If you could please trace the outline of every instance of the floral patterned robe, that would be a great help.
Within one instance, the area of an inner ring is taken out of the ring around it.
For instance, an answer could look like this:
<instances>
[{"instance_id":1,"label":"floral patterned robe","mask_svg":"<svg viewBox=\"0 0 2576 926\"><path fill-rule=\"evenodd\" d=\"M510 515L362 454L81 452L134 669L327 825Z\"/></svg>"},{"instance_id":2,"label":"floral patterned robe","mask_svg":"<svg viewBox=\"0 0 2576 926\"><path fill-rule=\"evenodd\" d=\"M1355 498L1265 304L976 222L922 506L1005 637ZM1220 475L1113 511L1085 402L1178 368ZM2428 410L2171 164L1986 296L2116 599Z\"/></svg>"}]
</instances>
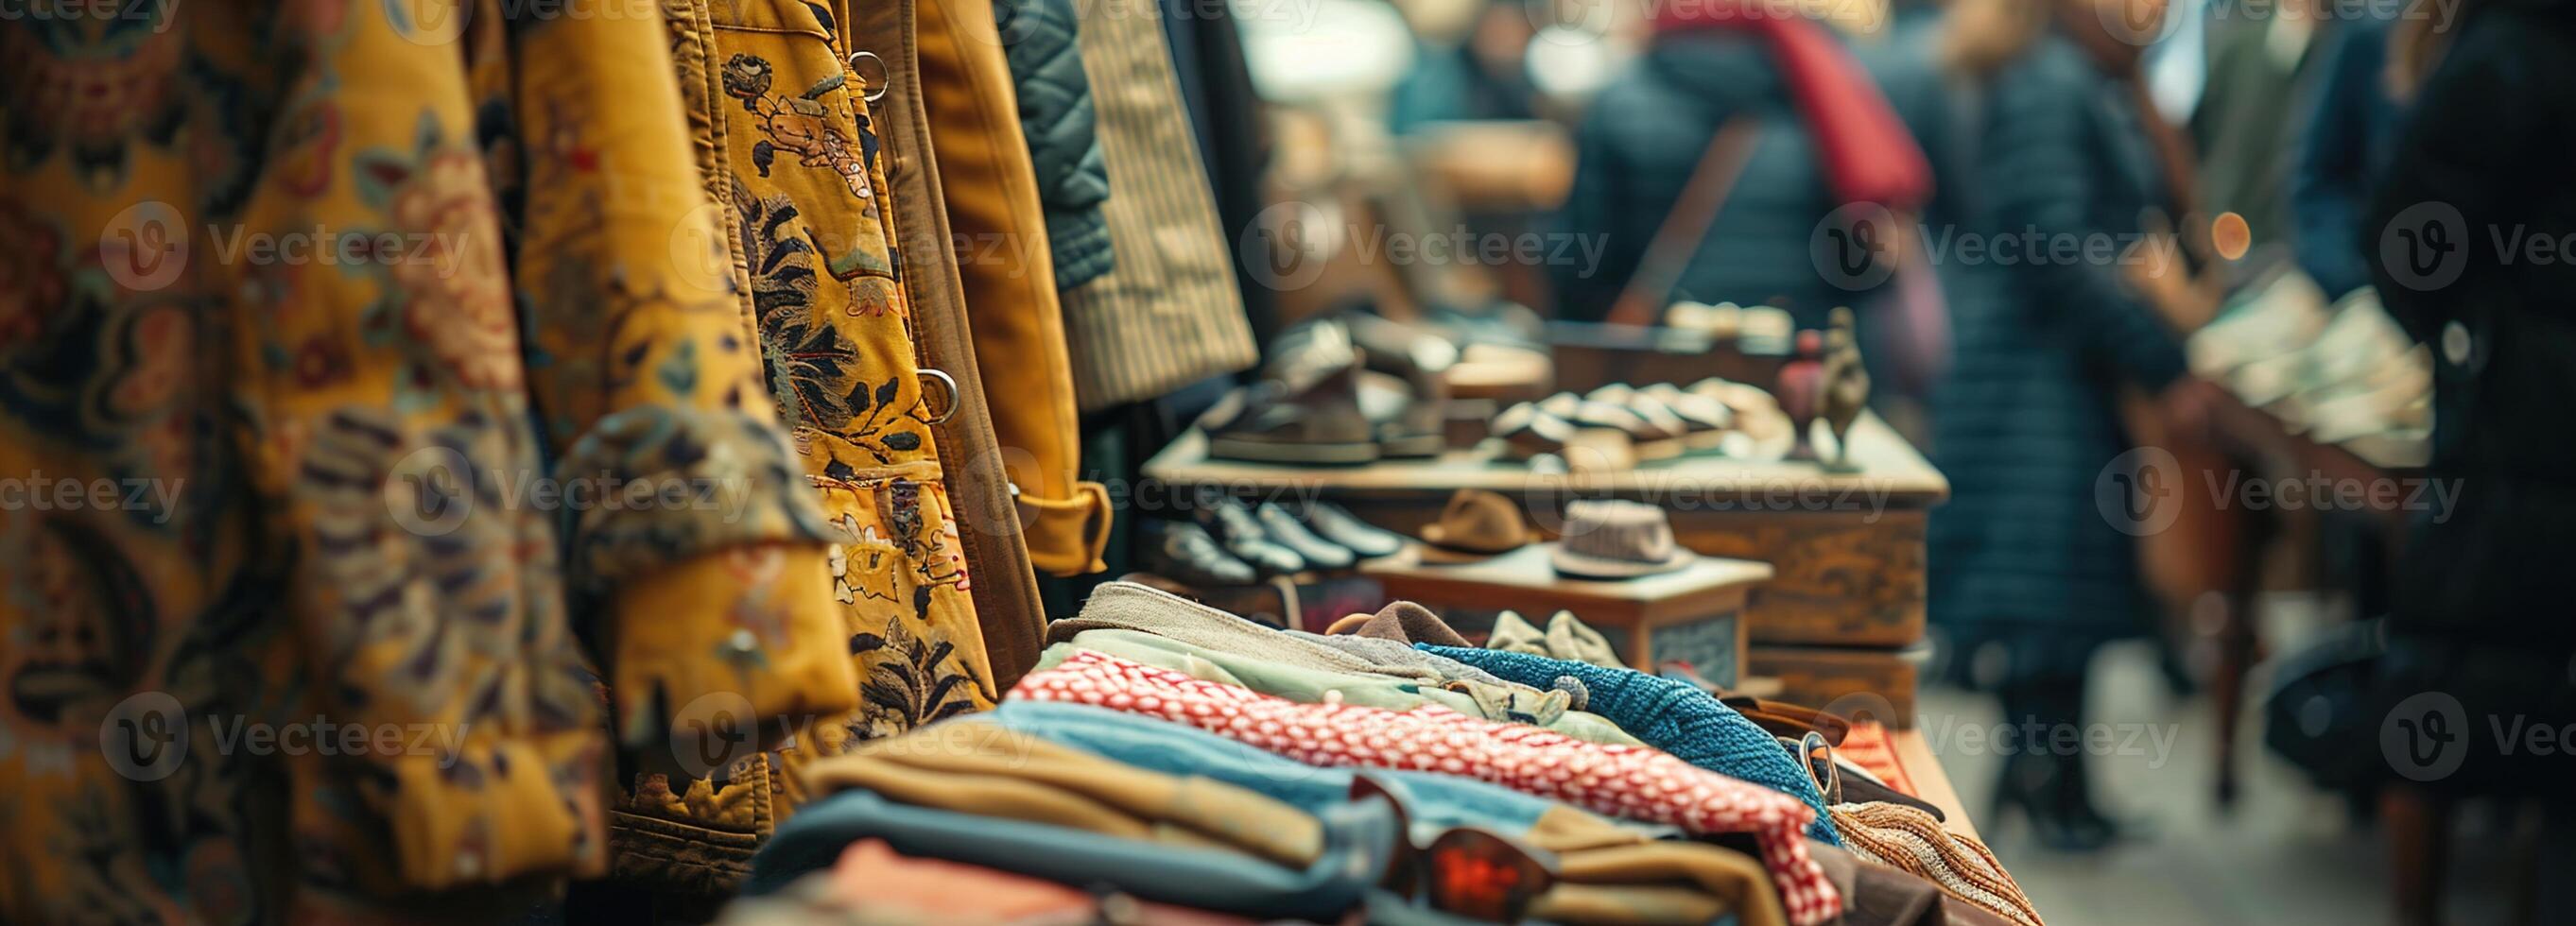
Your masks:
<instances>
[{"instance_id":1,"label":"floral patterned robe","mask_svg":"<svg viewBox=\"0 0 2576 926\"><path fill-rule=\"evenodd\" d=\"M725 895L748 870L748 859L773 828L805 798L794 770L812 759L943 718L990 708L997 695L971 595L966 561L932 433L934 410L955 404L924 376L891 210L940 206L894 202L884 177L889 153L872 124L863 80L906 76L853 66L844 6L806 0L662 0L688 119L710 200L722 205L742 301L760 334L769 385L834 530L829 572L849 630L862 701L855 712L821 719L790 747L747 757L712 775L684 776L643 769L613 811L619 871L628 881L685 893Z\"/></svg>"},{"instance_id":2,"label":"floral patterned robe","mask_svg":"<svg viewBox=\"0 0 2576 926\"><path fill-rule=\"evenodd\" d=\"M485 888L607 868L600 677L627 753L683 768L817 717L845 718L861 695L905 721L987 697L974 683L920 686L888 663L980 666L980 651L875 615L937 619L964 580L918 422L919 386L887 336L854 356L817 331L862 335L902 323L901 293L864 223L788 224L776 203L828 189L864 216L868 152L842 95L730 79L764 104L780 138L740 159L753 197L712 199L671 62L672 33L653 15L550 16L544 11L634 8L435 0L302 0L278 4L100 4L106 15L0 21L0 795L0 922L232 922L468 917ZM763 317L809 293L834 295L795 322ZM777 420L783 402L799 426L791 443Z\"/></svg>"}]
</instances>

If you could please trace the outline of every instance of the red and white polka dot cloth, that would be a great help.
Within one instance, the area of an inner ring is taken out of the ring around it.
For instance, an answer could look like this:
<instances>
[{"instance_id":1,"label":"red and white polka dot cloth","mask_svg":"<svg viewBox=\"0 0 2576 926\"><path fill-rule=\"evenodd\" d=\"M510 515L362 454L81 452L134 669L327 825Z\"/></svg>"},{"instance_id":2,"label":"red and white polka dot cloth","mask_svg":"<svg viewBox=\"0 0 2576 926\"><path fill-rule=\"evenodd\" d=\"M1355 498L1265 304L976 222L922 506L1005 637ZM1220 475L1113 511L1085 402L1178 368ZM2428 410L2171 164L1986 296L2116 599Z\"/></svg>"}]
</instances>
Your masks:
<instances>
[{"instance_id":1,"label":"red and white polka dot cloth","mask_svg":"<svg viewBox=\"0 0 2576 926\"><path fill-rule=\"evenodd\" d=\"M1083 650L1055 667L1026 675L1009 694L1018 699L1074 702L1145 714L1201 728L1311 765L1422 770L1473 778L1616 816L1679 826L1695 833L1749 832L1755 836L1793 925L1814 926L1837 917L1842 904L1821 868L1808 856L1802 834L1812 818L1810 807L1785 794L1698 768L1653 748L1595 744L1533 726L1485 721L1433 704L1401 712L1339 703L1303 704Z\"/></svg>"}]
</instances>

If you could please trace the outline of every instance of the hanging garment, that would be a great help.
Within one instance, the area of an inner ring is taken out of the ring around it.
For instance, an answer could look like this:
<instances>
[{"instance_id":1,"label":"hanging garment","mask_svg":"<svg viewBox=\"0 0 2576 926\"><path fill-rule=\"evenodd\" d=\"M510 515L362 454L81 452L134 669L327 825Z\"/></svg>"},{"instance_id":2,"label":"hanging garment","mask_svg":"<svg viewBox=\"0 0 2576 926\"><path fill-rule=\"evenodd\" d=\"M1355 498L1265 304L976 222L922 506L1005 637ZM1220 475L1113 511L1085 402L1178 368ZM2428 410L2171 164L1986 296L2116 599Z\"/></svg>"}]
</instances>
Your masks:
<instances>
[{"instance_id":1,"label":"hanging garment","mask_svg":"<svg viewBox=\"0 0 2576 926\"><path fill-rule=\"evenodd\" d=\"M1694 833L1752 833L1793 924L1815 926L1835 916L1840 901L1808 855L1801 835L1814 812L1786 795L1694 767L1652 748L1596 745L1528 725L1492 723L1432 705L1399 712L1335 703L1304 705L1085 650L1053 668L1031 673L1011 690L1011 698L1094 704L1196 726L1309 764L1420 769L1471 777L1620 817L1678 825Z\"/></svg>"},{"instance_id":2,"label":"hanging garment","mask_svg":"<svg viewBox=\"0 0 2576 926\"><path fill-rule=\"evenodd\" d=\"M916 33L916 4L911 0L860 3L832 0L830 11L847 29L848 61L882 63L888 75L872 110L872 124L887 152L883 165L893 204L891 217L899 238L927 244L898 251L905 290L915 308L910 327L921 356L958 386L958 400L944 422L934 426L967 557L977 570L972 596L996 684L1007 688L1037 660L1047 617L1021 529L1022 516L996 433L996 426L968 323L968 308L955 256L941 243L954 243L940 175L928 153L933 147Z\"/></svg>"},{"instance_id":3,"label":"hanging garment","mask_svg":"<svg viewBox=\"0 0 2576 926\"><path fill-rule=\"evenodd\" d=\"M917 5L921 94L928 109L940 117L930 122L930 147L957 251L955 267L965 298L975 354L988 391L1010 399L992 406L993 426L1021 516L1017 523L1033 566L1057 576L1100 572L1111 519L1108 495L1101 484L1077 479L1080 436L1048 222L1030 152L1018 121L1021 110L990 0L924 0Z\"/></svg>"},{"instance_id":4,"label":"hanging garment","mask_svg":"<svg viewBox=\"0 0 2576 926\"><path fill-rule=\"evenodd\" d=\"M1234 275L1234 241L1221 231L1191 126L1184 118L1157 0L1103 0L1081 3L1080 48L1093 91L1101 147L1108 164L1111 195L1103 207L1118 261L1108 274L1061 294L1079 407L1086 412L1165 395L1193 382L1250 367L1259 358Z\"/></svg>"},{"instance_id":5,"label":"hanging garment","mask_svg":"<svg viewBox=\"0 0 2576 926\"><path fill-rule=\"evenodd\" d=\"M905 259L884 172L889 156L833 8L787 0L671 0L665 4L669 44L685 99L674 108L697 139L698 166L731 250L736 312L757 327L767 398L780 410L832 533L825 578L837 603L840 650L856 674L857 709L822 716L792 745L687 775L639 764L611 818L617 834L616 870L622 879L678 894L715 895L731 892L763 839L805 799L792 769L863 740L891 736L929 722L991 707L996 686L972 589L989 581L976 552L1016 538L973 530L949 498L943 426L968 404L972 374L929 358L913 262Z\"/></svg>"},{"instance_id":6,"label":"hanging garment","mask_svg":"<svg viewBox=\"0 0 2576 926\"><path fill-rule=\"evenodd\" d=\"M720 694L742 722L847 711L858 693L829 585L824 525L764 395L756 346L721 273L721 239L696 179L662 31L651 17L513 19L500 4L306 3L253 13L218 3L137 8L150 20L16 19L0 24L7 148L0 166L0 478L34 488L70 481L137 491L11 512L0 523L0 779L12 807L0 834L0 918L11 922L381 920L391 914L467 916L509 903L494 888L603 869L600 695L574 630L595 634L627 745L667 752L677 707Z\"/></svg>"},{"instance_id":7,"label":"hanging garment","mask_svg":"<svg viewBox=\"0 0 2576 926\"><path fill-rule=\"evenodd\" d=\"M1045 215L1046 235L1059 290L1079 287L1114 267L1115 253L1101 209L1110 192L1106 161L1098 143L1092 93L1078 44L1079 20L1074 0L995 0L993 14L1009 64L1023 133L1026 138Z\"/></svg>"}]
</instances>

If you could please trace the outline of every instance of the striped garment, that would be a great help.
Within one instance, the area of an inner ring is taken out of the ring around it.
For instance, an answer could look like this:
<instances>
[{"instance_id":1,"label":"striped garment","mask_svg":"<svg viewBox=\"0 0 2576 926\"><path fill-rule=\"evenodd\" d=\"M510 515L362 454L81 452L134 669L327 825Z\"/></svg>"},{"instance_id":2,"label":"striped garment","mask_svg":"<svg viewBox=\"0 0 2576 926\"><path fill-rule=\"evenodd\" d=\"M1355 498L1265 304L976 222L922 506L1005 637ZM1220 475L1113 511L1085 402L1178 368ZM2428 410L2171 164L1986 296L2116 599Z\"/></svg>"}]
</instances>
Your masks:
<instances>
[{"instance_id":1,"label":"striped garment","mask_svg":"<svg viewBox=\"0 0 2576 926\"><path fill-rule=\"evenodd\" d=\"M1934 882L1953 897L1996 914L2020 926L2045 926L2034 906L1992 852L1975 838L1954 833L1923 811L1887 802L1837 804L1829 811L1843 839L1843 847L1866 860L1881 863Z\"/></svg>"},{"instance_id":2,"label":"striped garment","mask_svg":"<svg viewBox=\"0 0 2576 926\"><path fill-rule=\"evenodd\" d=\"M1111 193L1102 207L1116 261L1107 274L1060 294L1078 404L1084 413L1167 394L1186 384L1251 366L1259 356L1236 284L1230 243L1222 231L1195 140L1184 110L1156 0L1094 0L1081 4L1080 49L1093 91L1099 143L1107 162Z\"/></svg>"}]
</instances>

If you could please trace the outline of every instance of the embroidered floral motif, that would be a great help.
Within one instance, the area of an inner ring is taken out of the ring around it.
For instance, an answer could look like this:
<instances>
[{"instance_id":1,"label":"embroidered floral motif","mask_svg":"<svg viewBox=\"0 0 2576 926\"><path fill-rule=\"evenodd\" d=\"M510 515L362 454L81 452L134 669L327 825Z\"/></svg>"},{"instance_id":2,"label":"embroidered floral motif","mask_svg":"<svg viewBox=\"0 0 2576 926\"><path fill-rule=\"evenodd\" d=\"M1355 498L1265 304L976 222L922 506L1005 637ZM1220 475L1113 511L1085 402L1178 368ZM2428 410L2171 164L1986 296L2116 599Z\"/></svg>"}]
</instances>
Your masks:
<instances>
[{"instance_id":1,"label":"embroidered floral motif","mask_svg":"<svg viewBox=\"0 0 2576 926\"><path fill-rule=\"evenodd\" d=\"M172 12L165 6L136 8L147 15L107 17L30 17L0 30L0 85L12 88L4 138L9 169L22 170L42 162L60 149L69 155L79 178L93 190L109 190L125 178L130 145L138 140L162 147L172 142L184 110L176 77L187 54L187 35L160 18Z\"/></svg>"},{"instance_id":2,"label":"embroidered floral motif","mask_svg":"<svg viewBox=\"0 0 2576 926\"><path fill-rule=\"evenodd\" d=\"M977 711L978 706L969 693L976 691L976 681L954 664L955 645L935 630L915 633L904 618L889 621L884 635L862 633L852 637L852 651L864 657L877 657L860 688L867 711L851 725L851 733L862 739L889 737L932 722ZM931 590L923 586L915 594L924 610Z\"/></svg>"},{"instance_id":3,"label":"embroidered floral motif","mask_svg":"<svg viewBox=\"0 0 2576 926\"><path fill-rule=\"evenodd\" d=\"M379 323L398 315L405 336L428 349L446 371L467 387L507 392L521 386L516 324L507 269L500 255L501 236L482 157L471 148L446 145L438 122L424 113L414 150L406 155L374 149L357 155L361 195L371 204L388 210L406 252L385 260L399 289L391 298L398 303Z\"/></svg>"}]
</instances>

